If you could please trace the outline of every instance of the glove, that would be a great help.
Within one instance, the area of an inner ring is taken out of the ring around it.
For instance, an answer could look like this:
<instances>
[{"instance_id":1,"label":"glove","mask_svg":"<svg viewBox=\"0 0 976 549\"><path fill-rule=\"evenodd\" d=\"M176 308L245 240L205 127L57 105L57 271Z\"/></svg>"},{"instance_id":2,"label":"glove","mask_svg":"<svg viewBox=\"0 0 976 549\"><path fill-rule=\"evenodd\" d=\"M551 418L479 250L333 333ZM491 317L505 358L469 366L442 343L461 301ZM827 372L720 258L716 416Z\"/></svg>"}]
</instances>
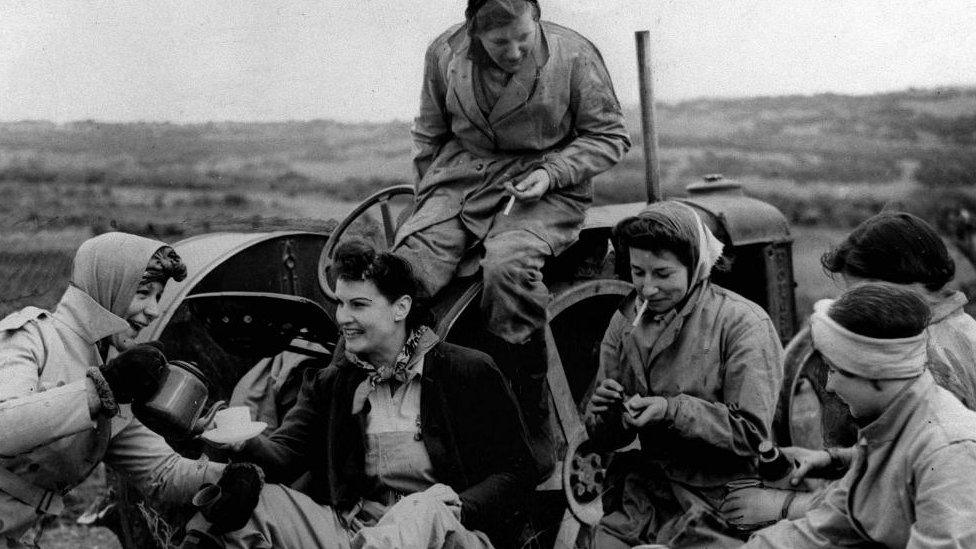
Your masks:
<instances>
[{"instance_id":1,"label":"glove","mask_svg":"<svg viewBox=\"0 0 976 549\"><path fill-rule=\"evenodd\" d=\"M154 395L165 378L167 373L166 360L161 342L156 341L137 345L121 353L99 368L110 388L117 403L127 404L135 401L144 402Z\"/></svg>"},{"instance_id":2,"label":"glove","mask_svg":"<svg viewBox=\"0 0 976 549\"><path fill-rule=\"evenodd\" d=\"M201 514L212 524L211 532L221 534L237 530L245 526L256 508L261 491L264 485L264 473L256 464L246 463L232 463L227 466L217 484L220 489L220 495L216 502L200 510Z\"/></svg>"}]
</instances>

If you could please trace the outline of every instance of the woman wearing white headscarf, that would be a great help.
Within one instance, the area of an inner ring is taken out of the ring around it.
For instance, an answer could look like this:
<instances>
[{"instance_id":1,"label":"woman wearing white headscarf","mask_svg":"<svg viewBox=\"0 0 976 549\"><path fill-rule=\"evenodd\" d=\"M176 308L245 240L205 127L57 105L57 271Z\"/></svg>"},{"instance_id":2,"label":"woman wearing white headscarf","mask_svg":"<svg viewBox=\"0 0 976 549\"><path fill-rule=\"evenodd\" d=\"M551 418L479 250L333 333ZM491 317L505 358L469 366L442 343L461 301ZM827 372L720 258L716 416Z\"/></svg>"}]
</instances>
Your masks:
<instances>
[{"instance_id":1,"label":"woman wearing white headscarf","mask_svg":"<svg viewBox=\"0 0 976 549\"><path fill-rule=\"evenodd\" d=\"M171 501L186 501L206 477L218 478L222 465L205 466L179 456L157 435L133 418L130 405L152 396L162 378L166 360L158 346L133 342L139 331L159 316L157 301L169 277L182 280L187 271L173 249L161 242L123 233L108 233L85 241L76 253L70 285L52 313L31 306L0 320L0 535L0 544L18 547L20 543L32 544L37 532L30 531L44 514L57 515L64 508L60 497L82 482L103 459L143 488L144 493Z\"/></svg>"},{"instance_id":2,"label":"woman wearing white headscarf","mask_svg":"<svg viewBox=\"0 0 976 549\"><path fill-rule=\"evenodd\" d=\"M746 547L754 548L807 549L841 547L934 548L976 547L976 412L967 409L951 392L936 383L927 351L929 308L913 289L874 281L850 288L836 300L819 301L811 318L811 331L815 348L822 353L828 366L827 390L837 395L849 408L859 427L854 461L844 477L829 487L821 503L798 520L782 521L753 535Z\"/></svg>"},{"instance_id":3,"label":"woman wearing white headscarf","mask_svg":"<svg viewBox=\"0 0 976 549\"><path fill-rule=\"evenodd\" d=\"M771 320L761 307L709 281L710 271L721 255L722 246L688 205L669 201L651 205L637 216L621 221L613 231L620 247L628 249L632 279L636 290L614 315L603 340L596 388L588 407L586 422L591 441L600 449L619 449L639 438L641 450L615 456L604 500L604 515L596 531L593 547L622 547L655 542L678 546L734 545L742 543L725 536L729 528L716 512L730 482L755 476L755 449L762 440L768 439L782 377L781 346Z\"/></svg>"}]
</instances>

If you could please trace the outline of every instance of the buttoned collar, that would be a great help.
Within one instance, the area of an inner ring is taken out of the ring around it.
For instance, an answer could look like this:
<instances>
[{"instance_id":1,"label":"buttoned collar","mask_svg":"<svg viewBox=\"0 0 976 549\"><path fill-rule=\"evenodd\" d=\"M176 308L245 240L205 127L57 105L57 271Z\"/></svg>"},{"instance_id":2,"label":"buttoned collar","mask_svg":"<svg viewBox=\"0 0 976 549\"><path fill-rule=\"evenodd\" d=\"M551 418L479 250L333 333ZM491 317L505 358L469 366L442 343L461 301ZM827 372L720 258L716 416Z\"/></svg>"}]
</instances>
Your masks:
<instances>
[{"instance_id":1,"label":"buttoned collar","mask_svg":"<svg viewBox=\"0 0 976 549\"><path fill-rule=\"evenodd\" d=\"M926 393L932 390L935 385L934 379L929 371L926 371L904 387L892 400L880 416L860 430L859 437L865 440L869 448L875 447L895 439L902 431L923 400Z\"/></svg>"},{"instance_id":2,"label":"buttoned collar","mask_svg":"<svg viewBox=\"0 0 976 549\"><path fill-rule=\"evenodd\" d=\"M946 290L933 294L929 294L925 297L933 314L929 324L934 324L962 310L968 302L966 295L959 291Z\"/></svg>"},{"instance_id":3,"label":"buttoned collar","mask_svg":"<svg viewBox=\"0 0 976 549\"><path fill-rule=\"evenodd\" d=\"M93 344L102 339L111 335L128 331L132 328L127 321L105 309L86 293L73 285L70 285L58 304L52 316L64 324L88 343Z\"/></svg>"}]
</instances>

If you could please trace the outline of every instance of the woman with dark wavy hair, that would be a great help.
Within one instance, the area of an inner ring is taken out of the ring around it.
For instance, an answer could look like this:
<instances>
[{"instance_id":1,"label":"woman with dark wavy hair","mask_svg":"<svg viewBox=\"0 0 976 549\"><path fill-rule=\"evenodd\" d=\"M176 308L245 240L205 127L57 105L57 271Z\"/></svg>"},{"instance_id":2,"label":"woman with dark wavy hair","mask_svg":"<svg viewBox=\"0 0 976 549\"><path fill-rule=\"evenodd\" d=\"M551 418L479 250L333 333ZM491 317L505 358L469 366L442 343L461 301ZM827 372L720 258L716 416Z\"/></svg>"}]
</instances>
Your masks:
<instances>
[{"instance_id":1,"label":"woman with dark wavy hair","mask_svg":"<svg viewBox=\"0 0 976 549\"><path fill-rule=\"evenodd\" d=\"M247 441L235 456L235 461L219 481L223 498L191 522L186 547L369 547L490 547L506 537L518 510L538 480L513 393L490 358L484 353L444 342L425 325L417 303L417 282L408 263L391 253L377 253L367 245L355 241L342 244L335 252L337 310L336 320L345 342L344 353L303 385L297 402L274 433ZM302 492L286 486L307 471L309 475Z\"/></svg>"},{"instance_id":2,"label":"woman with dark wavy hair","mask_svg":"<svg viewBox=\"0 0 976 549\"><path fill-rule=\"evenodd\" d=\"M589 40L569 29L540 19L541 11L536 0L468 0L464 23L452 27L435 39L427 50L419 111L412 130L415 168L418 179L415 211L398 232L393 251L413 264L426 296L432 296L451 281L464 253L480 242L485 251L482 261L484 287L481 303L489 331L499 338L491 347L502 349L495 357L506 372L515 372L513 383L528 424L541 470L553 465L546 385L546 348L543 332L549 295L540 273L546 258L558 255L576 240L593 194L591 179L619 162L631 145L618 100L599 52Z\"/></svg>"}]
</instances>

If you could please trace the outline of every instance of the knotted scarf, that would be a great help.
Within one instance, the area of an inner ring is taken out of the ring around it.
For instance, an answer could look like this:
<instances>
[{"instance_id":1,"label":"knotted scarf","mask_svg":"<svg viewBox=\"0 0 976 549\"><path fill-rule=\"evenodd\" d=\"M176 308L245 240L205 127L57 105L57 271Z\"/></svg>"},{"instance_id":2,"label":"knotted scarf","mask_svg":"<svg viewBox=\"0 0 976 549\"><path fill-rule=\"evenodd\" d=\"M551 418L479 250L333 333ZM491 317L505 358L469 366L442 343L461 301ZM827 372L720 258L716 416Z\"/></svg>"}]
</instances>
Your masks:
<instances>
[{"instance_id":1,"label":"knotted scarf","mask_svg":"<svg viewBox=\"0 0 976 549\"><path fill-rule=\"evenodd\" d=\"M833 301L826 299L816 302L811 320L811 331L814 345L836 368L853 375L868 379L906 379L916 377L924 372L927 359L927 335L924 331L917 336L893 339L878 339L857 334L845 328L829 317L828 312Z\"/></svg>"},{"instance_id":2,"label":"knotted scarf","mask_svg":"<svg viewBox=\"0 0 976 549\"><path fill-rule=\"evenodd\" d=\"M426 349L418 354L418 349L429 334L435 338L428 327L421 325L409 333L392 364L376 366L354 354L347 352L346 357L353 365L367 372L367 377L357 389L354 395L352 412L355 414L361 411L367 398L379 385L393 380L400 383L405 383Z\"/></svg>"}]
</instances>

